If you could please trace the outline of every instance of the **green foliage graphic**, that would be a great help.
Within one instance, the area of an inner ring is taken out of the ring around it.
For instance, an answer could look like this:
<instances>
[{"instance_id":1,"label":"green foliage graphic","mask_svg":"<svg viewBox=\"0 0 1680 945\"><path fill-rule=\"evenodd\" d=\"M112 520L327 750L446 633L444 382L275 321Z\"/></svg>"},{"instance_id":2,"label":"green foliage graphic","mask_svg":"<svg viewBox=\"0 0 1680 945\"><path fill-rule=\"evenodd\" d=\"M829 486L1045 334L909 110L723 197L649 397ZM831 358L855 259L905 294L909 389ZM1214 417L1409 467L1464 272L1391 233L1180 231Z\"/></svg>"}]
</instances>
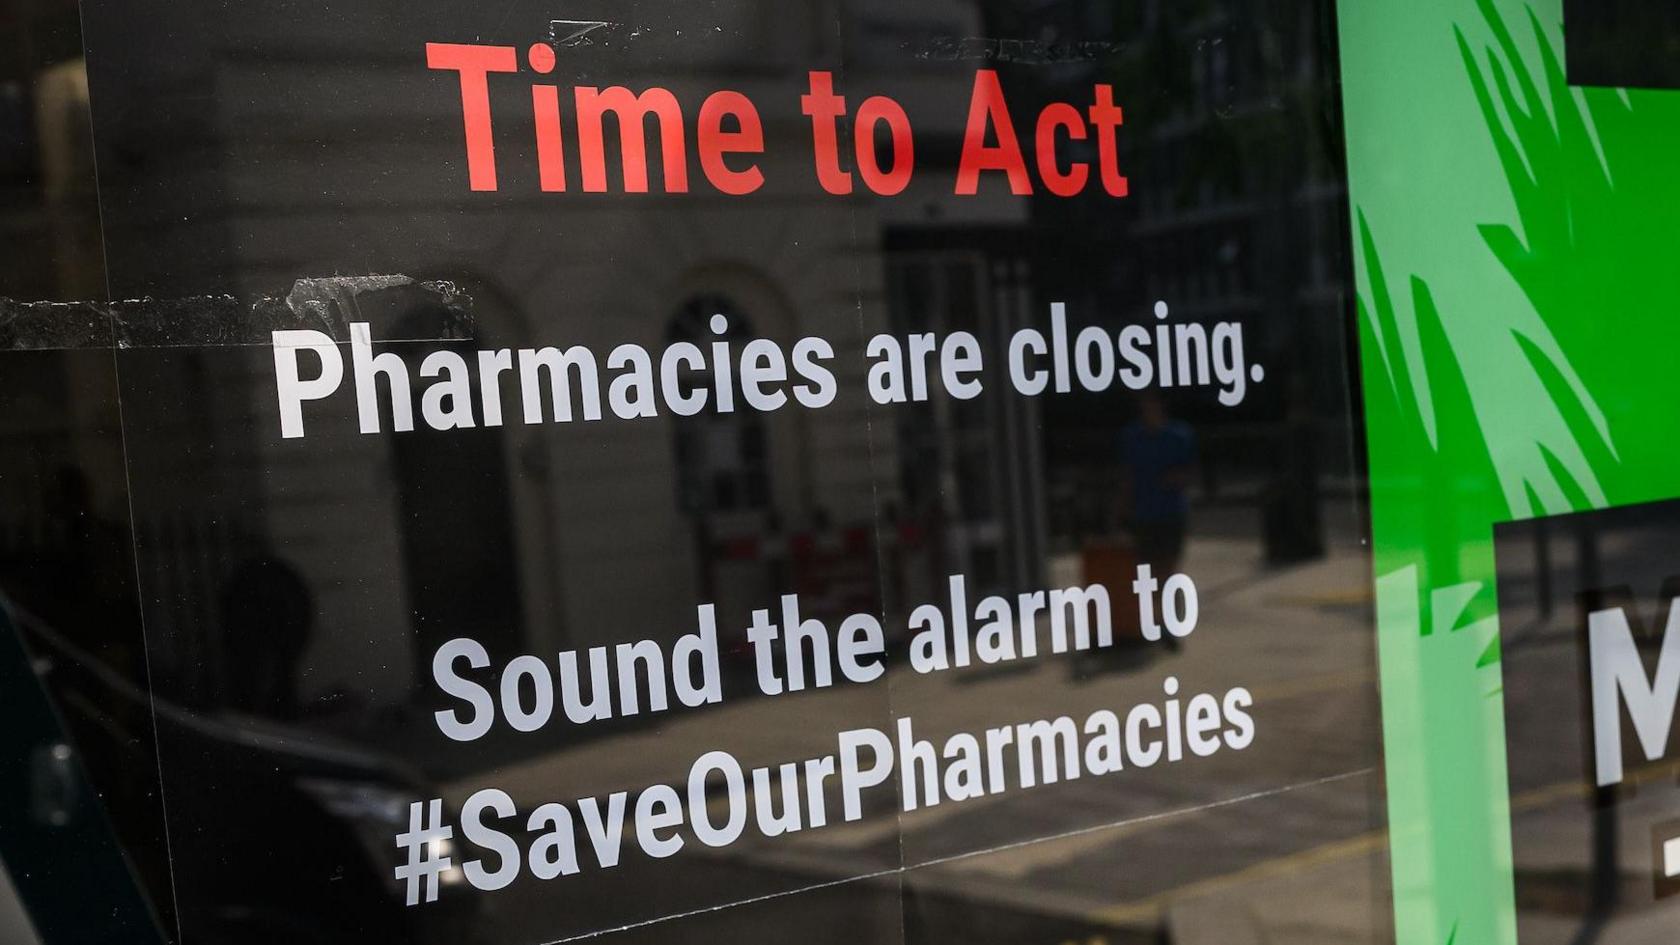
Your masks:
<instances>
[{"instance_id":1,"label":"green foliage graphic","mask_svg":"<svg viewBox=\"0 0 1680 945\"><path fill-rule=\"evenodd\" d=\"M1680 349L1680 274L1674 232L1680 211L1680 93L1569 87L1562 61L1561 0L1527 6L1513 0L1423 0L1396 6L1345 0L1341 12L1351 195L1354 203L1360 339L1371 474L1372 521L1398 939L1404 945L1516 941L1491 528L1502 520L1680 496L1680 475L1670 462L1680 431L1674 352Z\"/></svg>"}]
</instances>

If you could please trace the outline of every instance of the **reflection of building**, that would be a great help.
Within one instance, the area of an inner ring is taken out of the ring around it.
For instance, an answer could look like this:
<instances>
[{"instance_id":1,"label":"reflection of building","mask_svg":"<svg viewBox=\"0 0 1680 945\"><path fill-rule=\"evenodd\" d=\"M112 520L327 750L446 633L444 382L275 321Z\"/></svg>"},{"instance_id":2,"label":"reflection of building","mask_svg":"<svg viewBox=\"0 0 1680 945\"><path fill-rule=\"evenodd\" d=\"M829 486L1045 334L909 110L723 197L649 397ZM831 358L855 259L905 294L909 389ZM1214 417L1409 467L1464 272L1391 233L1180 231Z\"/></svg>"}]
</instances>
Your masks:
<instances>
[{"instance_id":1,"label":"reflection of building","mask_svg":"<svg viewBox=\"0 0 1680 945\"><path fill-rule=\"evenodd\" d=\"M1172 409L1197 427L1202 445L1201 497L1208 501L1260 507L1268 560L1287 560L1323 553L1316 502L1319 444L1345 441L1346 390L1345 351L1325 344L1345 336L1344 211L1333 64L1323 52L1334 47L1323 12L1310 3L1247 5L1148 2L1108 7L1070 0L1057 0L1033 11L1034 22L1060 24L1042 31L1036 54L1057 64L1019 70L1015 81L1037 83L1044 98L1073 97L1095 81L1112 82L1126 109L1121 162L1133 185L1126 205L1118 208L1077 201L1041 201L1035 205L1035 236L1112 234L1110 252L1037 240L1038 286L1068 286L1067 298L1114 325L1145 320L1153 300L1168 300L1175 319L1242 322L1249 355L1266 366L1267 379L1236 412L1196 398L1177 398ZM1053 469L1078 471L1064 459L1113 462L1115 417L1110 406L1064 401L1046 407L1046 442ZM1102 484L1063 477L1048 484L1056 505L1053 530L1059 537L1077 537L1103 506ZM987 4L994 35L1010 35L1019 28L1010 4ZM1281 436L1296 445L1282 452L1274 447Z\"/></svg>"},{"instance_id":2,"label":"reflection of building","mask_svg":"<svg viewBox=\"0 0 1680 945\"><path fill-rule=\"evenodd\" d=\"M130 27L159 35L108 44L93 85L119 294L283 293L294 279L358 268L456 280L474 297L480 344L661 345L725 308L735 331L782 341L820 333L840 348L842 399L826 410L558 429L515 425L471 434L363 436L328 422L302 446L273 437L269 366L258 351L123 354L135 438L137 531L150 545L141 569L178 668L216 631L215 593L235 548L290 548L321 609L312 688L359 687L393 699L409 691L428 641L462 632L530 652L688 630L692 601L718 600L726 628L791 588L829 612L926 600L945 573L965 572L976 586L1036 587L1049 555L1106 526L1116 426L1128 409L1124 396L1019 398L993 383L979 399L878 408L863 398L863 341L876 332L972 330L995 356L1000 340L1062 300L1083 320L1119 325L1166 297L1180 318L1243 320L1271 380L1237 413L1189 401L1175 406L1200 430L1206 469L1198 494L1264 511L1278 557L1311 549L1312 506L1314 430L1344 409L1341 351L1304 350L1303 341L1339 337L1341 228L1317 21L1306 11L1214 16L1159 2L1110 10L1071 1L1034 12L1033 23L1064 21L1016 50L966 38L1023 35L1006 5L951 0L927 6L858 1L835 13L736 4L699 39L675 40L678 19L636 32L633 56L616 36L561 50L562 63L586 81L669 87L686 106L723 87L758 102L766 124L765 190L750 197L541 194L535 188L525 87L517 81L495 94L504 190L491 196L466 191L452 80L423 68L423 41L470 38L417 32L381 53L340 38L381 34L392 14L369 9L356 24L314 25L184 8ZM1048 99L1087 101L1093 81L1114 83L1127 107L1123 163L1134 184L1129 200L949 196L972 72L995 65L1025 115ZM810 186L807 122L797 109L806 69L828 64L851 103L889 91L915 119L918 176L894 199L832 198ZM198 38L167 64L145 54L183 16ZM1283 422L1302 430L1292 467L1261 445Z\"/></svg>"},{"instance_id":3,"label":"reflection of building","mask_svg":"<svg viewBox=\"0 0 1680 945\"><path fill-rule=\"evenodd\" d=\"M919 603L945 570L971 570L980 582L1022 583L1041 570L1041 492L1032 404L994 394L971 404L879 409L863 398L863 342L875 332L972 328L989 338L1027 317L1030 271L1012 234L1026 221L1020 201L949 196L953 161L975 64L907 55L906 43L979 32L978 12L968 0L926 5L856 3L833 31L834 12L749 2L709 11L700 40L675 41L687 12L648 30L618 27L559 54L588 83L667 87L689 107L719 87L743 91L759 105L766 125L765 190L746 198L539 194L531 183L528 95L515 79L496 98L502 193L470 195L463 180L458 93L420 59L349 46L342 37L378 34L379 14L357 28L287 20L283 30L259 14L179 11L138 28L166 30L168 18L192 16L195 41L173 64L114 51L93 83L102 139L121 155L108 174L114 283L123 294L281 293L296 279L360 267L456 281L474 297L480 344L582 344L604 353L623 341L656 348L724 307L738 330L783 342L818 333L835 343L841 399L825 410L553 428L516 425L471 434L358 436L349 424L324 422L300 445L273 437L267 359L212 351L125 355L125 376L155 396L132 409L138 527L154 519L283 550L311 586L321 614L306 684L317 694L345 687L389 700L406 696L435 640L470 633L503 650L535 652L691 630L694 602L717 599L725 628L796 589L822 613ZM829 197L810 186L808 124L797 108L807 69L831 63L850 103L889 91L915 116L922 153L912 190L891 200ZM215 614L202 601L228 563L213 553L191 586L150 574L165 668L186 671ZM191 86L193 107L157 107L143 123L116 80L131 68L137 94L177 103Z\"/></svg>"}]
</instances>

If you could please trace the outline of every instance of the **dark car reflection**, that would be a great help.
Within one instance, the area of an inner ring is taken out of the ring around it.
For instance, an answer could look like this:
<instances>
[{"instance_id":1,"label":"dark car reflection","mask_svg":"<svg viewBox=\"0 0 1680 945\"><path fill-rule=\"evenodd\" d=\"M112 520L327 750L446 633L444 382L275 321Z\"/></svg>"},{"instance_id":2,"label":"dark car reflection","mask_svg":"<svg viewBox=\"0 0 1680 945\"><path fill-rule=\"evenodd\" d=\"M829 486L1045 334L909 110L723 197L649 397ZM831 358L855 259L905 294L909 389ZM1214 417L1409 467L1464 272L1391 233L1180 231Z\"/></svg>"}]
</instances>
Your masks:
<instances>
[{"instance_id":1,"label":"dark car reflection","mask_svg":"<svg viewBox=\"0 0 1680 945\"><path fill-rule=\"evenodd\" d=\"M208 912L190 918L196 941L223 943L365 942L369 933L401 929L408 942L477 942L475 901L462 892L458 867L442 874L440 896L422 915L404 907L404 892L393 876L401 854L393 840L406 827L410 804L438 795L417 772L397 760L296 727L238 712L198 713L152 696L36 618L13 610L15 622L31 653L31 667L61 709L67 729L84 734L73 750L100 767L119 766L125 775L98 779L101 787L157 789L153 736L135 720L155 719L155 743L166 759L182 760L218 774L214 779L172 779L164 804L195 812L192 821L173 821L170 843L213 843L219 857L199 876L173 875L172 882L192 884L197 891L185 907ZM164 910L173 898L168 888L150 889L153 906ZM299 901L320 904L307 910L296 908Z\"/></svg>"}]
</instances>

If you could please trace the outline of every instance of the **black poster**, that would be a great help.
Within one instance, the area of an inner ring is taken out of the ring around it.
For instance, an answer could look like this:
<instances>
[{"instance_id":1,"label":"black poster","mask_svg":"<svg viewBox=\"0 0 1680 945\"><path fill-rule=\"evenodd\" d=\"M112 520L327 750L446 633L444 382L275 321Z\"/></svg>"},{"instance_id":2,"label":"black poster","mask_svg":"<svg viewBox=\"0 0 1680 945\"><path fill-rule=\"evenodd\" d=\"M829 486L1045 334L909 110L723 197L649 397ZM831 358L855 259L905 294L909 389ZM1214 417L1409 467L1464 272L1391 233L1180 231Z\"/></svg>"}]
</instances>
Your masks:
<instances>
[{"instance_id":1,"label":"black poster","mask_svg":"<svg viewBox=\"0 0 1680 945\"><path fill-rule=\"evenodd\" d=\"M1377 704L1350 375L1345 204L1330 3L765 3L503 5L367 2L125 4L91 0L81 6L105 292L78 297L98 331L29 335L6 353L8 381L27 370L78 388L94 417L44 416L57 457L18 481L54 499L64 569L107 555L113 584L99 599L20 580L19 619L34 651L65 666L51 685L96 789L111 783L111 829L165 940L177 942L1112 942L1381 941L1388 921Z\"/></svg>"},{"instance_id":2,"label":"black poster","mask_svg":"<svg viewBox=\"0 0 1680 945\"><path fill-rule=\"evenodd\" d=\"M1673 556L1674 536L1680 527L1680 503L1666 501L1508 523L1496 528L1503 668L1519 935L1527 942L1580 934L1608 943L1637 941L1673 924L1680 908L1680 815L1671 720L1678 663L1668 651L1679 648L1680 567Z\"/></svg>"}]
</instances>

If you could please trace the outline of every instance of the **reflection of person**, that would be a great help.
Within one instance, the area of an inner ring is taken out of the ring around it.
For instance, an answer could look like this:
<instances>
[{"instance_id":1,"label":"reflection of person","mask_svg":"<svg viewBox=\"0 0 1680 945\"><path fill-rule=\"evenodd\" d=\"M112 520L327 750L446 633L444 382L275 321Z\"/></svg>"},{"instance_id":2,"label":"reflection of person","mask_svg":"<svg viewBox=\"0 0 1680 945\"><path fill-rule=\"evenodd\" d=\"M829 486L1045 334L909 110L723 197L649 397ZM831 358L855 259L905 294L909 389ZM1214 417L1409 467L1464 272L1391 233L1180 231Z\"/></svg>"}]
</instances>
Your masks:
<instances>
[{"instance_id":1,"label":"reflection of person","mask_svg":"<svg viewBox=\"0 0 1680 945\"><path fill-rule=\"evenodd\" d=\"M223 611L226 652L230 675L229 703L236 708L258 715L281 719L295 718L299 712L297 668L307 647L315 619L314 601L305 581L291 565L273 556L258 556L243 562L228 578L223 591Z\"/></svg>"},{"instance_id":2,"label":"reflection of person","mask_svg":"<svg viewBox=\"0 0 1680 945\"><path fill-rule=\"evenodd\" d=\"M1177 569L1182 555L1188 519L1187 487L1196 459L1195 432L1185 423L1171 419L1160 393L1145 392L1139 404L1139 416L1120 433L1120 462L1125 474L1125 508L1140 563L1148 564L1161 577Z\"/></svg>"}]
</instances>

